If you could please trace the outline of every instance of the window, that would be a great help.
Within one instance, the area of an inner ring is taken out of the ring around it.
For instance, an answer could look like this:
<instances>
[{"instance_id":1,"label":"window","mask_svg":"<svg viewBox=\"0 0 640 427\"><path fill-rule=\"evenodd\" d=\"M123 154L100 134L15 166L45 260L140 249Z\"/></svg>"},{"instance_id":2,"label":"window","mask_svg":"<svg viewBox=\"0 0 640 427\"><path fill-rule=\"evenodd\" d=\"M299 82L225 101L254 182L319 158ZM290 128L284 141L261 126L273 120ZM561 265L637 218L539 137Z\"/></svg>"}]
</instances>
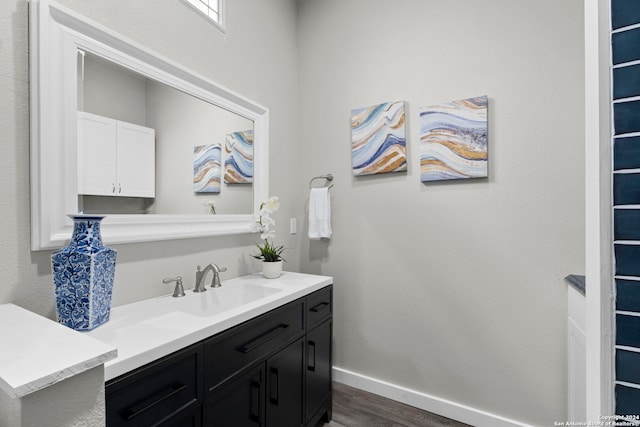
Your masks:
<instances>
[{"instance_id":1,"label":"window","mask_svg":"<svg viewBox=\"0 0 640 427\"><path fill-rule=\"evenodd\" d=\"M190 6L199 13L217 26L220 30L224 31L223 20L223 4L224 0L180 0L184 3Z\"/></svg>"}]
</instances>

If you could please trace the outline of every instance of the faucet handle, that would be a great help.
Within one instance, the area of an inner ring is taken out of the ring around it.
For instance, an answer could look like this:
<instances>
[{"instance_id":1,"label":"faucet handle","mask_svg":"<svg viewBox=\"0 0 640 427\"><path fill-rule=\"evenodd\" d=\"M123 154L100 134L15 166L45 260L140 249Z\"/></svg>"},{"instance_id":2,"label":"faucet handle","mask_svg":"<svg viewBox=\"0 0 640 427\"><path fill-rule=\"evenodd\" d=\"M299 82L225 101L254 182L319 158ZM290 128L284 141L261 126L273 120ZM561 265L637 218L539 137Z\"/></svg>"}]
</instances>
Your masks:
<instances>
[{"instance_id":1,"label":"faucet handle","mask_svg":"<svg viewBox=\"0 0 640 427\"><path fill-rule=\"evenodd\" d=\"M219 267L215 264L211 264L214 266L214 275L212 279L211 286L212 288L216 288L221 286L220 278L219 277L219 273L227 271L227 267Z\"/></svg>"},{"instance_id":2,"label":"faucet handle","mask_svg":"<svg viewBox=\"0 0 640 427\"><path fill-rule=\"evenodd\" d=\"M202 281L203 277L206 273L209 266L205 267L205 271L202 271L201 265L197 265L195 285L193 292L199 293L202 292L206 291L206 287L203 285Z\"/></svg>"},{"instance_id":3,"label":"faucet handle","mask_svg":"<svg viewBox=\"0 0 640 427\"><path fill-rule=\"evenodd\" d=\"M167 278L163 279L163 284L167 284L169 283L176 282L176 285L174 289L173 297L181 297L185 296L184 287L183 289L182 276L178 276L174 278Z\"/></svg>"}]
</instances>

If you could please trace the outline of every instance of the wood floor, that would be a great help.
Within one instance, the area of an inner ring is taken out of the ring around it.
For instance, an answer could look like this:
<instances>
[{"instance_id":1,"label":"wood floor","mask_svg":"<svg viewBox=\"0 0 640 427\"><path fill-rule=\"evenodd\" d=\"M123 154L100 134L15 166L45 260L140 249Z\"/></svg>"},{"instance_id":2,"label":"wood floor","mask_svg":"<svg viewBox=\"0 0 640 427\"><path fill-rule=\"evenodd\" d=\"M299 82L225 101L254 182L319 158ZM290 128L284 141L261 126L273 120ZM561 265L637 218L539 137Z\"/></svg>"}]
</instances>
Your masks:
<instances>
[{"instance_id":1,"label":"wood floor","mask_svg":"<svg viewBox=\"0 0 640 427\"><path fill-rule=\"evenodd\" d=\"M338 383L333 383L333 418L331 423L319 425L326 427L431 427L470 427L466 424L461 423L373 394Z\"/></svg>"}]
</instances>

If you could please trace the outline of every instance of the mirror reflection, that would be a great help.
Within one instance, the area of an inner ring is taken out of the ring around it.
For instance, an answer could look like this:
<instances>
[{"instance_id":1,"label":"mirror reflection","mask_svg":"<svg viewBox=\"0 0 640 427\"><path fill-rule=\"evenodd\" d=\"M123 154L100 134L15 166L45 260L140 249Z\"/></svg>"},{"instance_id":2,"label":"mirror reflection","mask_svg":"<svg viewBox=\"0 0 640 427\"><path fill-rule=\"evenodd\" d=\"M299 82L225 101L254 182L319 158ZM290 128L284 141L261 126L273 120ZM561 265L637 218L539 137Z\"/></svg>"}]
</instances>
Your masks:
<instances>
[{"instance_id":1,"label":"mirror reflection","mask_svg":"<svg viewBox=\"0 0 640 427\"><path fill-rule=\"evenodd\" d=\"M121 214L250 214L253 210L253 121L84 51L78 51L78 207L83 213Z\"/></svg>"}]
</instances>

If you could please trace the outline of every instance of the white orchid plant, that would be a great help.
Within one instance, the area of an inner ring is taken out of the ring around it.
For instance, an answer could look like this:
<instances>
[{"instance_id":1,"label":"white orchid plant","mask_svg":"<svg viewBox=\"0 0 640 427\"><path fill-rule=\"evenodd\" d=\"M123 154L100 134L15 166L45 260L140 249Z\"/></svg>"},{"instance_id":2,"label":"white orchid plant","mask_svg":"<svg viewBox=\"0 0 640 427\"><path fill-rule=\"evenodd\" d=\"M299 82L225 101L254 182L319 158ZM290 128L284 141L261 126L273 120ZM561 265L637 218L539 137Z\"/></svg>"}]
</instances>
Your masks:
<instances>
[{"instance_id":1,"label":"white orchid plant","mask_svg":"<svg viewBox=\"0 0 640 427\"><path fill-rule=\"evenodd\" d=\"M251 255L255 258L267 262L271 262L286 261L281 255L285 250L284 246L276 246L273 242L275 235L275 221L271 218L271 214L279 209L280 204L277 196L271 196L268 200L260 204L260 211L253 226L253 231L260 233L260 237L264 242L262 245L256 244L261 254Z\"/></svg>"}]
</instances>

